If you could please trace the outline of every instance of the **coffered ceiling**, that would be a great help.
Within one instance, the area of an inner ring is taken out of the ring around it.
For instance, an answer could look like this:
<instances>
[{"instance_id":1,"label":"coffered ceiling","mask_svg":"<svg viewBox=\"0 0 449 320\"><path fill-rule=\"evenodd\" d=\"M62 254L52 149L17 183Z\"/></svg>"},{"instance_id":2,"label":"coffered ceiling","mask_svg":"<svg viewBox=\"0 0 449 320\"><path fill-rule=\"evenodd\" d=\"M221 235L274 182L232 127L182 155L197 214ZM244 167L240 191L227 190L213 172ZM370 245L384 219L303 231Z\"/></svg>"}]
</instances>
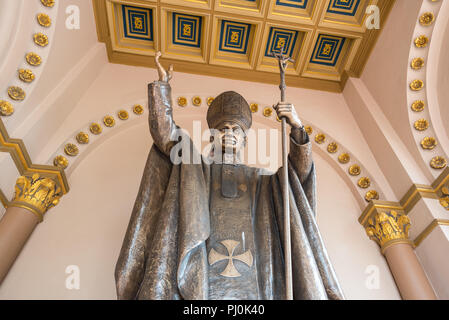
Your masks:
<instances>
[{"instance_id":1,"label":"coffered ceiling","mask_svg":"<svg viewBox=\"0 0 449 320\"><path fill-rule=\"evenodd\" d=\"M161 50L164 63L173 63L176 71L275 84L279 84L279 72L276 60L269 56L274 52L288 54L296 61L287 68L287 85L328 91L341 92L348 76L359 77L381 30L367 29L365 25L367 6L378 5L382 27L395 0L126 0L93 0L99 41L106 43L110 62L132 65L154 67L154 53Z\"/></svg>"}]
</instances>

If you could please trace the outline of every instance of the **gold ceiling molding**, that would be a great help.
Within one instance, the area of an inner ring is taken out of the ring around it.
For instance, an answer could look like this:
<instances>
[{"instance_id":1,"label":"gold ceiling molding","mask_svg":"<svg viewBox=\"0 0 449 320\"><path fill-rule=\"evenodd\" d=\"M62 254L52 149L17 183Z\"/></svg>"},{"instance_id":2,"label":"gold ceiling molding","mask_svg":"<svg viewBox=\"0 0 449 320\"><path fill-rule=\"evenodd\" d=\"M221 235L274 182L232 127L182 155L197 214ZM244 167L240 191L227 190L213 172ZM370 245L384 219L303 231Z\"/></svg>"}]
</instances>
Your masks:
<instances>
[{"instance_id":1,"label":"gold ceiling molding","mask_svg":"<svg viewBox=\"0 0 449 320\"><path fill-rule=\"evenodd\" d=\"M358 220L362 226L366 227L369 219L373 217L376 214L387 211L396 211L407 215L410 212L420 199L425 198L438 200L444 198L449 184L449 167L447 167L437 179L430 186L414 184L399 202L372 200L364 210ZM435 219L414 241L415 247L419 245L431 232L437 225L449 225L449 224L443 222L447 220L439 220Z\"/></svg>"},{"instance_id":2,"label":"gold ceiling molding","mask_svg":"<svg viewBox=\"0 0 449 320\"><path fill-rule=\"evenodd\" d=\"M4 125L2 120L0 118L0 152L5 152L9 153L16 166L19 173L24 176L29 175L38 174L43 177L48 177L57 182L64 195L69 191L69 186L63 169L54 166L38 165L33 164L29 156L25 146L22 140L10 138ZM4 193L0 189L0 200L5 208L8 206L9 202Z\"/></svg>"},{"instance_id":3,"label":"gold ceiling molding","mask_svg":"<svg viewBox=\"0 0 449 320\"><path fill-rule=\"evenodd\" d=\"M270 57L270 53L279 51L291 56L296 62L286 70L286 80L289 86L336 92L342 91L349 76L359 78L381 31L365 28L366 8L373 4L379 7L381 27L382 29L395 0L360 0L342 3L336 0L315 0L301 1L279 0L275 1L265 0L210 0L192 1L170 0L92 0L96 22L98 39L106 44L109 62L137 66L155 67L154 53L161 50L164 63L174 64L177 71L189 73L274 84L279 84L278 66L275 59Z\"/></svg>"}]
</instances>

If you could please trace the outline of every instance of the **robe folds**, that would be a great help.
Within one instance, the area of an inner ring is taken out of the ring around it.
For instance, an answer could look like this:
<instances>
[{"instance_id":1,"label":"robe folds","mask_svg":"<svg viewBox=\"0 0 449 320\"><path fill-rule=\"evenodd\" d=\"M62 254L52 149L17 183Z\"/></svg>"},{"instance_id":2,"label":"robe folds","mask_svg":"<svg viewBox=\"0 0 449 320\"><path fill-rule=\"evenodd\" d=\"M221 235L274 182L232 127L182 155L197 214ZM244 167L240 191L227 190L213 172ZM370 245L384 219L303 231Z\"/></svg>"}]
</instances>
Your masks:
<instances>
[{"instance_id":1,"label":"robe folds","mask_svg":"<svg viewBox=\"0 0 449 320\"><path fill-rule=\"evenodd\" d=\"M211 233L209 199L211 184L211 166L204 160L199 164L172 164L169 157L153 144L149 154L134 207L117 264L115 273L118 299L168 299L209 300L209 267L206 241ZM301 161L306 156L311 156L311 143L298 144L291 133L288 174L291 222L293 285L294 299L314 300L325 299L344 299L315 220L316 205L315 200L315 169L312 161L307 169ZM259 299L285 299L283 237L282 167L275 174L268 174L262 169L245 167L251 179L248 189L254 200L255 207L253 224L256 249L254 253Z\"/></svg>"}]
</instances>

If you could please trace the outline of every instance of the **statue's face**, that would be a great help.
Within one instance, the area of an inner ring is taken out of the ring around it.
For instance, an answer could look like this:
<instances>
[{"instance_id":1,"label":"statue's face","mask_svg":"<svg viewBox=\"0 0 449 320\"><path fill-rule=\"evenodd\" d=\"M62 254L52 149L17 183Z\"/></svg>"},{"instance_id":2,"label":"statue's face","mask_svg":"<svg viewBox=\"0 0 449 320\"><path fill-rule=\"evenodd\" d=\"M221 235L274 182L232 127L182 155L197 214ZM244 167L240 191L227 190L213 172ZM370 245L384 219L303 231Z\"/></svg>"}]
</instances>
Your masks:
<instances>
[{"instance_id":1,"label":"statue's face","mask_svg":"<svg viewBox=\"0 0 449 320\"><path fill-rule=\"evenodd\" d=\"M220 146L223 153L227 150L232 150L235 155L245 144L245 139L246 135L244 130L237 123L229 121L224 121L216 128L217 130L215 138Z\"/></svg>"}]
</instances>

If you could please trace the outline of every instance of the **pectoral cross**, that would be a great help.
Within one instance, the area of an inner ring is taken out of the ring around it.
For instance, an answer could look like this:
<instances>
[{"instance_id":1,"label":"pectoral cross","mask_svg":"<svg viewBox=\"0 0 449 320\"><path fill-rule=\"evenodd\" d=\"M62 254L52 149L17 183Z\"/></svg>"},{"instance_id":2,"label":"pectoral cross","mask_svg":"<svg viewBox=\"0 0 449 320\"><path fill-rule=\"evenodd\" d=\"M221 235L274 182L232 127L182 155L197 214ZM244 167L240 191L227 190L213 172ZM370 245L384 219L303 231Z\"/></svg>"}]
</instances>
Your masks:
<instances>
[{"instance_id":1,"label":"pectoral cross","mask_svg":"<svg viewBox=\"0 0 449 320\"><path fill-rule=\"evenodd\" d=\"M253 263L253 257L250 250L248 250L242 254L233 257L234 252L236 248L240 243L240 242L232 240L225 240L220 243L227 248L228 256L223 255L215 251L215 249L211 249L209 255L209 263L211 266L216 263L223 260L228 260L228 263L225 269L219 274L225 277L237 277L242 276L235 267L233 261L235 259L240 261L251 267Z\"/></svg>"}]
</instances>

